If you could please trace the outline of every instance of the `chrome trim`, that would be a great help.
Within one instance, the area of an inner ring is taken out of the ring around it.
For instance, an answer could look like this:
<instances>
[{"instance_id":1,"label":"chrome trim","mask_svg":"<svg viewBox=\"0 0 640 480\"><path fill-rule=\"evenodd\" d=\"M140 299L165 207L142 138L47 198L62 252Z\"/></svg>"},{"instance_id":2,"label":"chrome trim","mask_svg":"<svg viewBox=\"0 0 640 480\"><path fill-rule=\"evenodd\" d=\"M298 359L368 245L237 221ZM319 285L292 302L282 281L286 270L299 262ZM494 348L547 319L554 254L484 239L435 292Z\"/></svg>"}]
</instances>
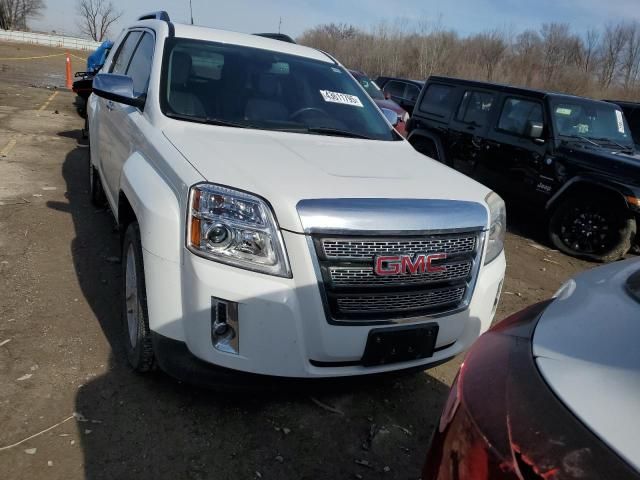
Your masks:
<instances>
[{"instance_id":1,"label":"chrome trim","mask_svg":"<svg viewBox=\"0 0 640 480\"><path fill-rule=\"evenodd\" d=\"M341 326L355 326L359 327L368 326L394 325L407 324L415 324L422 323L449 316L462 312L468 309L474 294L481 267L483 265L487 234L485 231L479 232L468 232L477 234L476 248L469 279L463 299L456 307L438 313L415 316L411 316L388 319L362 320L352 320L334 319L331 314L331 310L325 287L324 279L320 263L320 259L317 253L315 242L313 237L309 235L306 236L307 245L311 256L312 263L327 322L332 325ZM373 236L377 232L368 232Z\"/></svg>"},{"instance_id":2,"label":"chrome trim","mask_svg":"<svg viewBox=\"0 0 640 480\"><path fill-rule=\"evenodd\" d=\"M378 234L399 235L411 235L449 233L468 231L486 231L489 224L489 209L481 203L457 200L357 198L340 198L336 199L317 199L301 200L296 206L305 234L319 233L326 234L341 234L374 236Z\"/></svg>"},{"instance_id":3,"label":"chrome trim","mask_svg":"<svg viewBox=\"0 0 640 480\"><path fill-rule=\"evenodd\" d=\"M358 238L351 237L346 239L342 238L323 237L320 242L324 257L328 260L355 261L369 260L373 261L377 255L411 254L446 253L451 257L458 255L472 254L477 250L478 232L471 232L465 237L461 237L461 232L448 237L446 234L413 236L409 237L387 237L377 236ZM463 248L470 240L472 244L470 249ZM346 255L336 255L341 252Z\"/></svg>"}]
</instances>

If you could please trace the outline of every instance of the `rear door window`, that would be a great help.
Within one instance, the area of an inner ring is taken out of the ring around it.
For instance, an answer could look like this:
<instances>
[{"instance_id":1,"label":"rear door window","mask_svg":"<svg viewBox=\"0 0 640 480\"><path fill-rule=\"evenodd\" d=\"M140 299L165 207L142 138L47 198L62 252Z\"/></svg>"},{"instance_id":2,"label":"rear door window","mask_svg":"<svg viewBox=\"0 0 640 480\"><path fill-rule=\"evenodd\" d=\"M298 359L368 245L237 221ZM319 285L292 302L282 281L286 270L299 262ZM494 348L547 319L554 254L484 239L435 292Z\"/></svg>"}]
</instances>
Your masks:
<instances>
[{"instance_id":1,"label":"rear door window","mask_svg":"<svg viewBox=\"0 0 640 480\"><path fill-rule=\"evenodd\" d=\"M395 97L404 98L405 90L405 84L400 82L394 81L390 81L384 86L384 91Z\"/></svg>"},{"instance_id":2,"label":"rear door window","mask_svg":"<svg viewBox=\"0 0 640 480\"><path fill-rule=\"evenodd\" d=\"M405 98L410 101L416 101L420 93L420 89L416 86L411 84L407 84L406 87Z\"/></svg>"},{"instance_id":3,"label":"rear door window","mask_svg":"<svg viewBox=\"0 0 640 480\"><path fill-rule=\"evenodd\" d=\"M495 99L495 95L489 92L471 91L466 91L455 119L461 122L481 127L487 124Z\"/></svg>"},{"instance_id":4,"label":"rear door window","mask_svg":"<svg viewBox=\"0 0 640 480\"><path fill-rule=\"evenodd\" d=\"M129 65L130 60L133 53L142 33L139 31L133 31L128 33L122 44L119 48L115 56L110 72L118 74L125 74Z\"/></svg>"},{"instance_id":5,"label":"rear door window","mask_svg":"<svg viewBox=\"0 0 640 480\"><path fill-rule=\"evenodd\" d=\"M498 124L498 129L505 132L520 136L526 136L527 125L532 122L539 123L543 123L543 112L542 105L536 102L510 97L506 99L500 117Z\"/></svg>"},{"instance_id":6,"label":"rear door window","mask_svg":"<svg viewBox=\"0 0 640 480\"><path fill-rule=\"evenodd\" d=\"M442 118L448 118L453 110L454 87L440 84L429 84L420 104L419 109L423 112Z\"/></svg>"}]
</instances>

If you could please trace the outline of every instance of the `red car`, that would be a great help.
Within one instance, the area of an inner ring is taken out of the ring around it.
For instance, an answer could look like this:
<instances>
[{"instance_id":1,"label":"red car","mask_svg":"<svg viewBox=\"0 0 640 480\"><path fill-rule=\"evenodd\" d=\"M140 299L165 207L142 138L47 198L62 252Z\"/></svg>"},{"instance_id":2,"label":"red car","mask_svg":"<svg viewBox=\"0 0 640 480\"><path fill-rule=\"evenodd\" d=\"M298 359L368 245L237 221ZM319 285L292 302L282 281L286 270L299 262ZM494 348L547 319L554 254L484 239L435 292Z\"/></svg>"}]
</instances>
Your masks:
<instances>
[{"instance_id":1,"label":"red car","mask_svg":"<svg viewBox=\"0 0 640 480\"><path fill-rule=\"evenodd\" d=\"M478 339L467 354L452 388L430 446L421 480L640 480L640 447L638 443L640 392L640 351L636 345L640 334L640 261L633 259L590 270L567 282L551 300L534 305L502 321Z\"/></svg>"},{"instance_id":2,"label":"red car","mask_svg":"<svg viewBox=\"0 0 640 480\"><path fill-rule=\"evenodd\" d=\"M394 111L398 116L398 122L395 128L401 135L406 136L406 124L409 119L409 114L393 100L385 98L385 96L382 91L364 72L353 70L348 70L351 74L363 87L379 108L385 108Z\"/></svg>"}]
</instances>

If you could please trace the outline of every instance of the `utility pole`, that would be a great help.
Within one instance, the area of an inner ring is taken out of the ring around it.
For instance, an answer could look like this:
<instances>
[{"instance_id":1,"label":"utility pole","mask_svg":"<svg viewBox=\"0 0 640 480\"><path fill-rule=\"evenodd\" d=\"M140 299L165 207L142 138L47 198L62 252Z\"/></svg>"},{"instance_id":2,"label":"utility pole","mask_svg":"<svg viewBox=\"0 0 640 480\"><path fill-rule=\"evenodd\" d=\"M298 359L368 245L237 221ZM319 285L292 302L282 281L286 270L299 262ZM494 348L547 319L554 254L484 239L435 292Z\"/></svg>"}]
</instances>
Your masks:
<instances>
[{"instance_id":1,"label":"utility pole","mask_svg":"<svg viewBox=\"0 0 640 480\"><path fill-rule=\"evenodd\" d=\"M191 25L195 24L194 23L193 17L192 4L192 0L189 0L190 12L191 21Z\"/></svg>"},{"instance_id":2,"label":"utility pole","mask_svg":"<svg viewBox=\"0 0 640 480\"><path fill-rule=\"evenodd\" d=\"M280 34L281 32L282 18L280 15L279 20L278 33Z\"/></svg>"}]
</instances>

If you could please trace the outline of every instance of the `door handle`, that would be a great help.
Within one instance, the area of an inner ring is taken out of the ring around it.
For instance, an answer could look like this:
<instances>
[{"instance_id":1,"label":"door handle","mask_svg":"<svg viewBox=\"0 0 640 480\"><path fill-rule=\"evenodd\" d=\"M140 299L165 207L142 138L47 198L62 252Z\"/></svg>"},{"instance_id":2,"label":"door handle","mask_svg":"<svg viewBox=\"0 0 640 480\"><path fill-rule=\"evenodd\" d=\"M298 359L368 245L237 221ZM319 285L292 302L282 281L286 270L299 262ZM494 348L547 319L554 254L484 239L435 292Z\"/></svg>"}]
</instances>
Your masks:
<instances>
[{"instance_id":1,"label":"door handle","mask_svg":"<svg viewBox=\"0 0 640 480\"><path fill-rule=\"evenodd\" d=\"M114 102L110 100L106 102L106 106L107 110L112 111L113 111L114 107Z\"/></svg>"}]
</instances>

